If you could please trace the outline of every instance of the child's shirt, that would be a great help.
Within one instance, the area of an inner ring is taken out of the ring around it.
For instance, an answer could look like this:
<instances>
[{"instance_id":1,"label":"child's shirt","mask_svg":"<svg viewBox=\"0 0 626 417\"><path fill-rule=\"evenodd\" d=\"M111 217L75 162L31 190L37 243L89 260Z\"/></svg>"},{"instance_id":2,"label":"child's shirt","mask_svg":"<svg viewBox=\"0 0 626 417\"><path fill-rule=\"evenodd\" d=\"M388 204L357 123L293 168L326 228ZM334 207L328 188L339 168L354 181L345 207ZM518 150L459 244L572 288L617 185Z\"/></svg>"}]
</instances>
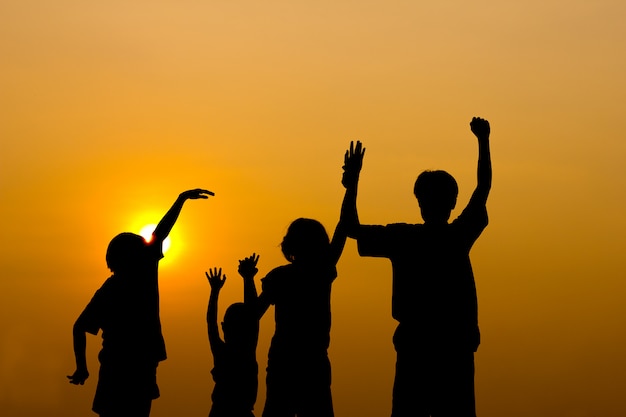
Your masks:
<instances>
[{"instance_id":1,"label":"child's shirt","mask_svg":"<svg viewBox=\"0 0 626 417\"><path fill-rule=\"evenodd\" d=\"M275 332L270 349L270 358L291 355L297 352L325 352L328 348L330 340L331 316L330 303L332 283L338 274L334 265L307 265L289 264L273 269L262 281L262 289L269 302L275 306Z\"/></svg>"},{"instance_id":2,"label":"child's shirt","mask_svg":"<svg viewBox=\"0 0 626 417\"><path fill-rule=\"evenodd\" d=\"M212 396L212 408L210 416L224 417L247 416L251 415L256 401L258 386L258 367L254 350L245 358L232 353L226 344L221 343L213 349L214 361L214 367L211 371L215 384Z\"/></svg>"},{"instance_id":3,"label":"child's shirt","mask_svg":"<svg viewBox=\"0 0 626 417\"><path fill-rule=\"evenodd\" d=\"M469 255L471 248L488 223L487 211L484 206L473 207L469 205L461 215L450 224L433 225L425 224L392 224L385 226L360 226L357 242L360 256L388 257L392 264L393 281L392 294L392 316L403 325L413 329L412 334L420 339L417 343L459 347L476 351L480 340L475 282Z\"/></svg>"},{"instance_id":4,"label":"child's shirt","mask_svg":"<svg viewBox=\"0 0 626 417\"><path fill-rule=\"evenodd\" d=\"M159 310L158 263L163 256L160 244L146 243L146 257L133 275L127 276L116 274L107 279L100 289L98 289L78 319L84 329L95 336L101 328L103 343L99 358L102 363L109 361L119 362L130 361L137 361L155 364L166 359L165 343L161 330Z\"/></svg>"}]
</instances>

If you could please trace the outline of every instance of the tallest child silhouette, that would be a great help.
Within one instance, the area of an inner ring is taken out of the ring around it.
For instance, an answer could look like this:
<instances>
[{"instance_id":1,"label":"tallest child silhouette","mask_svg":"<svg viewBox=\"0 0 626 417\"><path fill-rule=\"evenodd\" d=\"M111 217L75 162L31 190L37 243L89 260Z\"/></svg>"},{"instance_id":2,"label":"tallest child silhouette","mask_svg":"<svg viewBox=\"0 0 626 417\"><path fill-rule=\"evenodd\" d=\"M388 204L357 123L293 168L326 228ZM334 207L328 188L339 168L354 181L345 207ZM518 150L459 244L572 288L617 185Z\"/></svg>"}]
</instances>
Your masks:
<instances>
[{"instance_id":1,"label":"tallest child silhouette","mask_svg":"<svg viewBox=\"0 0 626 417\"><path fill-rule=\"evenodd\" d=\"M476 187L467 205L458 218L448 224L451 213L456 204L458 189L456 181L446 171L426 171L421 173L416 180L414 189L424 224L392 224L385 226L370 226L360 225L356 209L357 184L363 157L363 151L359 142L346 153L344 180L348 202L342 216L351 237L356 238L360 255L390 258L392 269L392 316L399 322L393 340L397 354L396 371L393 390L392 417L475 417L474 376L474 353L478 348L480 337L478 326L476 289L469 254L474 243L488 224L486 202L491 186L492 174L489 144L490 128L488 121L474 117L469 126L477 138L479 151Z\"/></svg>"},{"instance_id":2,"label":"tallest child silhouette","mask_svg":"<svg viewBox=\"0 0 626 417\"><path fill-rule=\"evenodd\" d=\"M165 345L162 333L159 312L158 264L162 256L162 244L178 218L184 204L189 199L207 199L212 192L200 189L182 192L156 227L149 242L134 233L120 233L110 242L106 255L107 265L113 274L95 294L75 323L73 330L76 371L68 378L72 384L83 384L89 376L86 359L86 333L96 334L102 329L102 348L98 356L100 367L97 387L92 410L102 417L149 417L152 400L159 397L159 390L156 381L156 371L159 362L166 359Z\"/></svg>"}]
</instances>

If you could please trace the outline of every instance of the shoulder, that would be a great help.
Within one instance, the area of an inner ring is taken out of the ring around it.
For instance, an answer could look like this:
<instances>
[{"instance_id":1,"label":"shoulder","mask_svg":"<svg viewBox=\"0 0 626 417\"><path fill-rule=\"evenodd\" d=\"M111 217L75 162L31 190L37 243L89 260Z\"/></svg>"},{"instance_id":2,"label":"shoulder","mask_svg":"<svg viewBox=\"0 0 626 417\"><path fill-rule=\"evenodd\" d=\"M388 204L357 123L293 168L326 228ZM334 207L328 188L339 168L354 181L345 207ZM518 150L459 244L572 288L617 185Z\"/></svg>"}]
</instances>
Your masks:
<instances>
[{"instance_id":1,"label":"shoulder","mask_svg":"<svg viewBox=\"0 0 626 417\"><path fill-rule=\"evenodd\" d=\"M270 271L263 280L271 279L275 279L276 277L280 277L291 274L294 268L293 264L286 264L288 265L283 265L275 268Z\"/></svg>"},{"instance_id":2,"label":"shoulder","mask_svg":"<svg viewBox=\"0 0 626 417\"><path fill-rule=\"evenodd\" d=\"M96 291L93 297L95 299L107 296L118 291L120 287L121 283L121 277L114 275L110 276L112 277L107 278L100 288Z\"/></svg>"},{"instance_id":3,"label":"shoulder","mask_svg":"<svg viewBox=\"0 0 626 417\"><path fill-rule=\"evenodd\" d=\"M261 279L262 285L264 290L267 285L275 285L275 283L279 282L285 279L285 277L290 276L293 272L293 265L289 264L287 265L283 265L275 268L268 273L265 277Z\"/></svg>"},{"instance_id":4,"label":"shoulder","mask_svg":"<svg viewBox=\"0 0 626 417\"><path fill-rule=\"evenodd\" d=\"M488 216L487 209L485 205L473 204L470 203L456 219L451 223L454 225L471 225L477 228L483 228L487 226L488 222Z\"/></svg>"},{"instance_id":5,"label":"shoulder","mask_svg":"<svg viewBox=\"0 0 626 417\"><path fill-rule=\"evenodd\" d=\"M149 257L158 260L162 259L164 257L162 248L163 246L163 242L153 238L150 242L146 242L146 249L149 253Z\"/></svg>"},{"instance_id":6,"label":"shoulder","mask_svg":"<svg viewBox=\"0 0 626 417\"><path fill-rule=\"evenodd\" d=\"M393 223L386 226L387 230L391 233L395 232L400 233L416 231L422 228L423 224L396 223Z\"/></svg>"},{"instance_id":7,"label":"shoulder","mask_svg":"<svg viewBox=\"0 0 626 417\"><path fill-rule=\"evenodd\" d=\"M384 234L385 235L397 233L401 233L409 231L422 226L418 224L398 223L393 223L385 225L364 225L360 226L359 231L359 237L377 237Z\"/></svg>"}]
</instances>

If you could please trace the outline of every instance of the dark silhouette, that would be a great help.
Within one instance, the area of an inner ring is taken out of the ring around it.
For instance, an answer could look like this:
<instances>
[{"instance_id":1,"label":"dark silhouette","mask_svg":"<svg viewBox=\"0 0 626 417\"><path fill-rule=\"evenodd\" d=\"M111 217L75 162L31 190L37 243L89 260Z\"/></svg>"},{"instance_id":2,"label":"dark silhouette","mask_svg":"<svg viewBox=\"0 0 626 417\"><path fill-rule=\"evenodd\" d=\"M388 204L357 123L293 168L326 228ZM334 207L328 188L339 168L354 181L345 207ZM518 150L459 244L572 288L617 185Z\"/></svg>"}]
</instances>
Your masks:
<instances>
[{"instance_id":1,"label":"dark silhouette","mask_svg":"<svg viewBox=\"0 0 626 417\"><path fill-rule=\"evenodd\" d=\"M251 256L239 261L238 271L244 280L244 302L234 303L227 308L222 325L224 340L220 338L217 322L217 309L219 293L226 279L226 275L222 276L222 270L215 268L206 274L211 287L211 292L207 312L208 335L214 360L214 367L212 373L215 384L212 396L212 407L208 417L254 417L253 410L257 395L258 383L258 366L256 358L256 352L259 330L259 316L253 304L257 296L254 277L258 271L257 267L258 255L252 254Z\"/></svg>"},{"instance_id":2,"label":"dark silhouette","mask_svg":"<svg viewBox=\"0 0 626 417\"><path fill-rule=\"evenodd\" d=\"M347 238L347 233L340 222L337 226L331 242L322 224L313 219L299 218L290 225L281 245L282 251L289 264L274 268L262 281L262 291L258 298L259 314L263 314L272 303L275 307L275 331L269 351L266 382L267 392L263 417L330 417L334 416L331 391L331 367L327 351L330 341L331 313L330 301L332 284L337 275L336 264L341 254Z\"/></svg>"},{"instance_id":3,"label":"dark silhouette","mask_svg":"<svg viewBox=\"0 0 626 417\"><path fill-rule=\"evenodd\" d=\"M392 417L475 417L474 374L474 354L480 342L477 314L477 301L475 284L469 254L474 243L488 223L486 203L491 186L492 175L489 143L490 127L488 121L474 117L469 126L478 139L479 149L477 186L461 215L451 223L447 222L456 203L458 189L455 179L445 171L425 171L418 176L414 189L424 224L392 224L385 226L360 226L356 208L357 185L364 153L361 143L352 144L346 153L343 179L347 195L342 216L350 237L357 238L359 255L390 258L392 264L393 278L392 315L399 323L393 339L397 354L396 371L393 392Z\"/></svg>"},{"instance_id":4,"label":"dark silhouette","mask_svg":"<svg viewBox=\"0 0 626 417\"><path fill-rule=\"evenodd\" d=\"M191 199L207 199L212 192L200 188L181 193L175 202L156 227L149 242L134 233L122 233L113 238L108 247L106 255L107 265L113 274L95 294L73 326L74 351L76 360L76 371L68 378L70 383L83 385L89 375L86 360L86 333L96 334L102 329L102 349L98 356L100 367L97 386L92 410L103 417L149 417L152 400L159 397L156 375L158 363L166 359L165 345L162 333L159 312L158 264L162 256L162 244L175 223L186 200Z\"/></svg>"}]
</instances>

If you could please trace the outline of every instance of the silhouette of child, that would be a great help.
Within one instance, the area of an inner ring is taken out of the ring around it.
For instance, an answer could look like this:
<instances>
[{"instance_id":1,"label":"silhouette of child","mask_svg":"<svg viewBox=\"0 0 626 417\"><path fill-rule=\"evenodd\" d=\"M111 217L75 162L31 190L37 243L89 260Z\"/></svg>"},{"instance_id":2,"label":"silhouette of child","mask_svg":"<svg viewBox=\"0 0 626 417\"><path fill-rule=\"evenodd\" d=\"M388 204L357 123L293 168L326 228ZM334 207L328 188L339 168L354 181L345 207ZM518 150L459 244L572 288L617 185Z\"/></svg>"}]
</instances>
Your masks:
<instances>
[{"instance_id":1,"label":"silhouette of child","mask_svg":"<svg viewBox=\"0 0 626 417\"><path fill-rule=\"evenodd\" d=\"M475 417L474 376L474 354L480 342L477 314L477 301L475 284L469 254L473 245L488 223L486 203L491 186L492 175L489 143L490 127L487 120L474 117L470 123L471 131L477 136L479 149L477 186L468 204L458 218L448 224L451 213L456 204L458 189L456 181L446 171L425 171L418 176L414 189L424 224L392 224L385 226L366 226L359 223L356 207L357 184L364 152L359 141L346 152L344 171L344 181L348 201L342 214L350 237L356 237L360 256L385 257L391 259L393 278L392 315L399 323L393 339L397 354L396 371L393 392L392 417L412 416Z\"/></svg>"},{"instance_id":2,"label":"silhouette of child","mask_svg":"<svg viewBox=\"0 0 626 417\"><path fill-rule=\"evenodd\" d=\"M289 264L274 268L262 281L262 291L258 298L258 306L262 315L272 303L275 307L275 332L269 349L266 382L267 391L263 417L311 416L318 417L330 417L334 416L331 392L331 367L327 352L330 341L331 313L330 301L332 284L337 275L336 264L344 247L347 236L341 222L337 226L331 242L323 225L314 219L300 218L291 223L281 245L282 251Z\"/></svg>"},{"instance_id":3,"label":"silhouette of child","mask_svg":"<svg viewBox=\"0 0 626 417\"><path fill-rule=\"evenodd\" d=\"M211 287L207 315L208 336L214 360L214 367L212 373L215 384L212 396L212 407L208 417L254 417L253 410L257 395L258 381L258 366L256 358L256 351L259 329L259 317L253 305L257 296L254 277L258 271L256 267L259 256L253 253L251 256L239 261L238 271L244 280L244 302L234 303L227 308L222 325L224 340L220 338L217 322L217 309L219 293L226 279L226 275L222 275L222 270L215 268L205 273Z\"/></svg>"},{"instance_id":4,"label":"silhouette of child","mask_svg":"<svg viewBox=\"0 0 626 417\"><path fill-rule=\"evenodd\" d=\"M95 335L102 329L102 348L98 356L100 367L97 386L92 410L103 417L131 416L136 417L149 416L152 400L159 397L159 390L156 381L156 371L159 362L166 359L165 345L162 333L159 312L158 264L162 256L162 244L176 221L186 200L191 199L207 199L212 192L200 188L181 193L175 202L156 227L149 242L134 233L122 233L113 238L108 247L106 255L107 265L113 274L96 292L73 326L73 340L76 363L76 371L68 378L70 383L83 385L89 375L86 360L86 332Z\"/></svg>"}]
</instances>

